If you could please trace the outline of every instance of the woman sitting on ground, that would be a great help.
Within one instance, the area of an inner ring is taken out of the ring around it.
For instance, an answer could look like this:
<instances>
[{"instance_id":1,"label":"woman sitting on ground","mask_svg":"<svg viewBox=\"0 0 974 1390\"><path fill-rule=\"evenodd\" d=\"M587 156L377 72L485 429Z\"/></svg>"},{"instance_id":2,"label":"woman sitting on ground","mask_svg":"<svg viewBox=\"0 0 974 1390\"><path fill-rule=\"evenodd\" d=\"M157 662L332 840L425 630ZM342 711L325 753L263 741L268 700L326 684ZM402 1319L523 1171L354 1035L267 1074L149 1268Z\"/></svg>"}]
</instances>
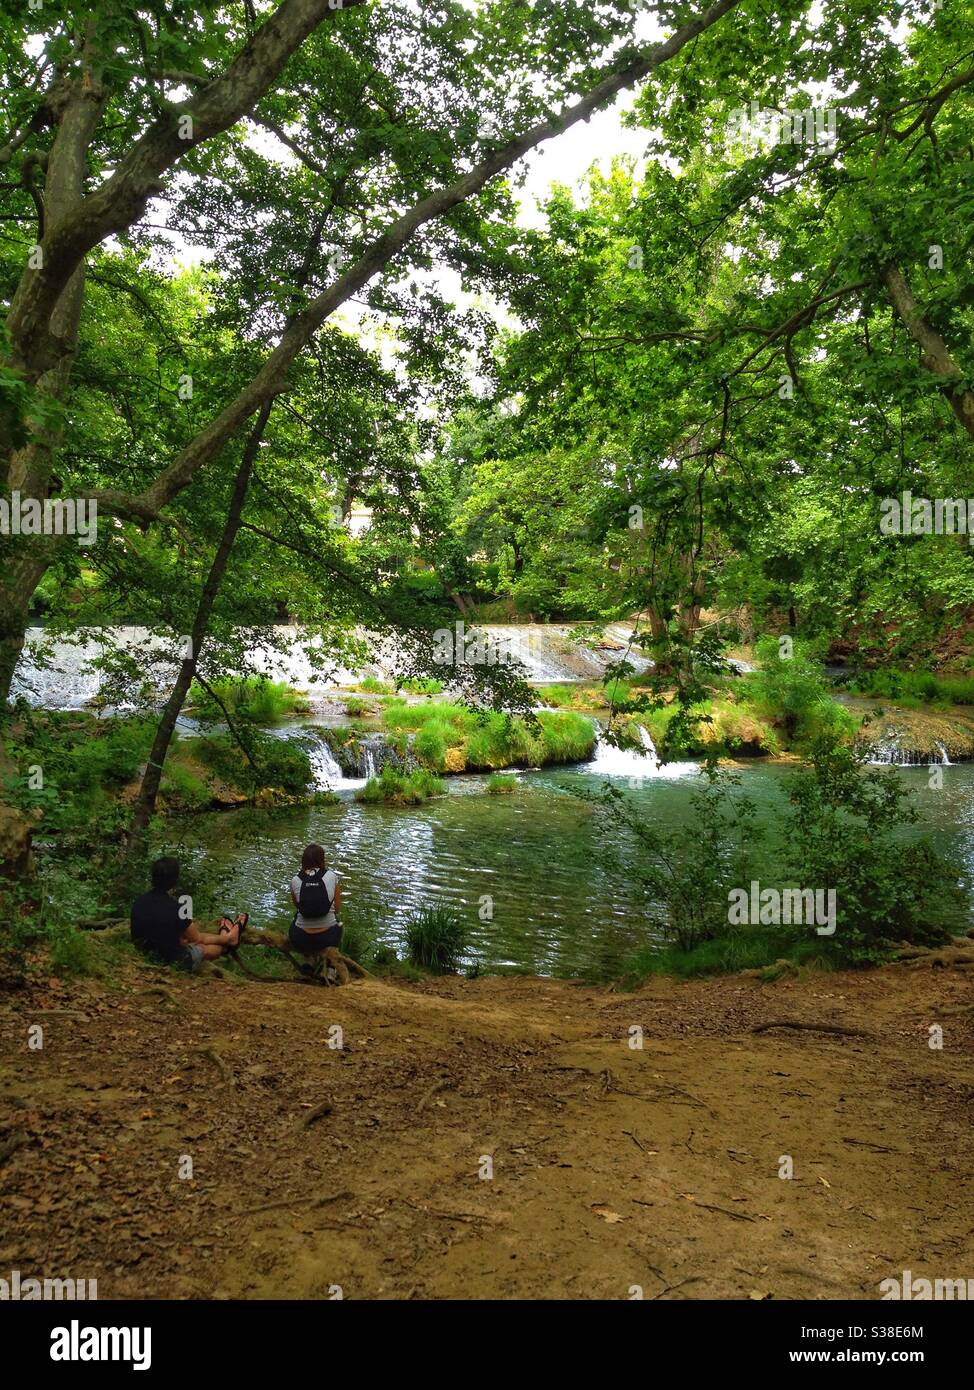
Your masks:
<instances>
[{"instance_id":1,"label":"woman sitting on ground","mask_svg":"<svg viewBox=\"0 0 974 1390\"><path fill-rule=\"evenodd\" d=\"M341 892L336 871L327 867L324 848L317 844L310 844L303 851L301 871L291 880L291 892L296 910L288 935L290 945L307 956L320 960L322 956L328 965L334 966L339 983L348 983L348 973L340 954L342 928L338 918Z\"/></svg>"}]
</instances>

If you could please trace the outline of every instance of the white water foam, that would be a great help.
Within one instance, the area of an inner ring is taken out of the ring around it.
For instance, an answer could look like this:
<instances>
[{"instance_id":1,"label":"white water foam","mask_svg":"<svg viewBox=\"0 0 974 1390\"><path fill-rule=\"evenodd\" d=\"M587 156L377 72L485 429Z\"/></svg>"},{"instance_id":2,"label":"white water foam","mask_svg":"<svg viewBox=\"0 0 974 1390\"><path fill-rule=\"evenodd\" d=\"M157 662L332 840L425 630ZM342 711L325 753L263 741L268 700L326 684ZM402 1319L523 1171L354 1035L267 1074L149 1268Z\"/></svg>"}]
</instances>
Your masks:
<instances>
[{"instance_id":1,"label":"white water foam","mask_svg":"<svg viewBox=\"0 0 974 1390\"><path fill-rule=\"evenodd\" d=\"M698 771L697 764L692 762L661 762L650 733L643 725L639 727L641 750L632 748L620 748L606 741L602 733L598 734L594 758L585 768L586 772L602 777L636 779L662 778L671 779L682 777Z\"/></svg>"}]
</instances>

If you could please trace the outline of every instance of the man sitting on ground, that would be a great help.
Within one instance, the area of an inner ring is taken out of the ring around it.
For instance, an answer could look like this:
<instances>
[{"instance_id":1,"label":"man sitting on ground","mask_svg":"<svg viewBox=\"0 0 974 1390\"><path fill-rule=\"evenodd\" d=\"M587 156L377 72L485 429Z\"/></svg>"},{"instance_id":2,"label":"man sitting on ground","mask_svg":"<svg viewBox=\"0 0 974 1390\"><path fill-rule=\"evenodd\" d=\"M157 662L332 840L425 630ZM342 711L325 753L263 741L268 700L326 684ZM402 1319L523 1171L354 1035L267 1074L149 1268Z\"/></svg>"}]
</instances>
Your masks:
<instances>
[{"instance_id":1,"label":"man sitting on ground","mask_svg":"<svg viewBox=\"0 0 974 1390\"><path fill-rule=\"evenodd\" d=\"M241 932L247 921L247 914L241 914L234 923L225 917L221 919L219 934L203 933L191 920L187 920L173 892L179 879L180 865L174 857L162 857L151 865L152 890L134 901L131 913L131 940L140 949L169 963L180 965L194 972L198 971L204 960L218 958L238 944Z\"/></svg>"}]
</instances>

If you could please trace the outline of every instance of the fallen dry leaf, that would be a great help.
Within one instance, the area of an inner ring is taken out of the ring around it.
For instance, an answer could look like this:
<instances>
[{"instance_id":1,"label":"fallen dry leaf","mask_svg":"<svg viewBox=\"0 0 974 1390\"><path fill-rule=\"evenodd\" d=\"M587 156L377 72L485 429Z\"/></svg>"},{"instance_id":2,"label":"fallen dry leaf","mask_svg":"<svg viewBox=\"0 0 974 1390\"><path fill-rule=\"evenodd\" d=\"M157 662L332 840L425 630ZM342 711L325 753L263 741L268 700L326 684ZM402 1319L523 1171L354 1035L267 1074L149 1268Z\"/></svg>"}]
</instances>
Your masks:
<instances>
[{"instance_id":1,"label":"fallen dry leaf","mask_svg":"<svg viewBox=\"0 0 974 1390\"><path fill-rule=\"evenodd\" d=\"M623 1221L625 1218L610 1208L600 1204L596 1204L591 1207L592 1212L608 1223L613 1224Z\"/></svg>"}]
</instances>

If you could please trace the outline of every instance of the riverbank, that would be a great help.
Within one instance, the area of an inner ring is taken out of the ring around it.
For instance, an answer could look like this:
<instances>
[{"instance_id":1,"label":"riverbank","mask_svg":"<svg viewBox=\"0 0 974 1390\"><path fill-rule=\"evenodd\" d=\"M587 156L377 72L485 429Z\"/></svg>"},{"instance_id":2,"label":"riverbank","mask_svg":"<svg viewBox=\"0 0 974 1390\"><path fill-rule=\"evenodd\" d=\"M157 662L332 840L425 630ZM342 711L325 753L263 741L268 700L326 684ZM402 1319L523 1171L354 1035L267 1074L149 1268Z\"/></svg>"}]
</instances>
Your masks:
<instances>
[{"instance_id":1,"label":"riverbank","mask_svg":"<svg viewBox=\"0 0 974 1390\"><path fill-rule=\"evenodd\" d=\"M766 1298L876 1298L885 1277L968 1275L974 1263L967 1197L972 1177L968 1143L974 1027L968 970L892 966L868 972L806 973L768 985L742 975L685 983L659 979L633 995L538 978L438 979L412 985L371 980L342 989L253 984L209 971L197 980L146 965L125 952L109 986L96 980L37 983L0 1004L4 1056L0 1150L5 1155L0 1263L23 1273L97 1277L100 1298L330 1298L419 1299L455 1298L624 1299ZM43 1026L43 1049L28 1048L28 1028ZM943 1050L930 1048L932 1025L943 1026Z\"/></svg>"}]
</instances>

